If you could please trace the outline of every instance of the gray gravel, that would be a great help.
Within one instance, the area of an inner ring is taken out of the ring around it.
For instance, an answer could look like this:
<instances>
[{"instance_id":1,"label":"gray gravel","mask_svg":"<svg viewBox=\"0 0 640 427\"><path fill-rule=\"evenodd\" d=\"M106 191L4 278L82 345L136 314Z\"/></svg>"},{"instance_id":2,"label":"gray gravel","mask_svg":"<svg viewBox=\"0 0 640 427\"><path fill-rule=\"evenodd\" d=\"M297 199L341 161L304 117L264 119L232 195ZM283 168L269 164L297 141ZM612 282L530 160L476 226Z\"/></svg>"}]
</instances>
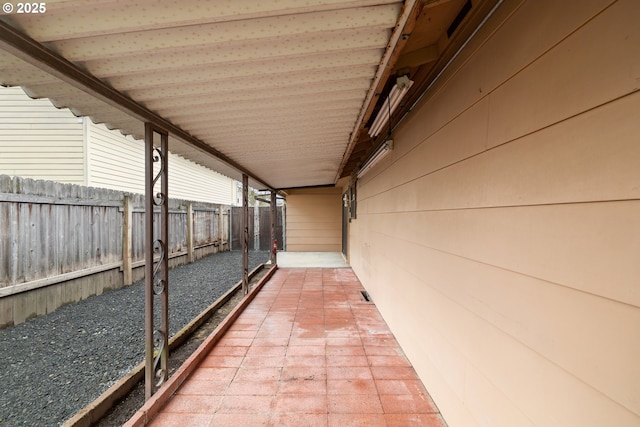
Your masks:
<instances>
[{"instance_id":1,"label":"gray gravel","mask_svg":"<svg viewBox=\"0 0 640 427\"><path fill-rule=\"evenodd\" d=\"M17 426L58 426L96 398L144 358L144 284L141 280L129 287L108 292L61 308L52 313L0 331L0 427ZM241 278L241 251L220 253L170 271L170 334L174 334L224 293ZM250 252L250 269L268 260L268 252Z\"/></svg>"}]
</instances>

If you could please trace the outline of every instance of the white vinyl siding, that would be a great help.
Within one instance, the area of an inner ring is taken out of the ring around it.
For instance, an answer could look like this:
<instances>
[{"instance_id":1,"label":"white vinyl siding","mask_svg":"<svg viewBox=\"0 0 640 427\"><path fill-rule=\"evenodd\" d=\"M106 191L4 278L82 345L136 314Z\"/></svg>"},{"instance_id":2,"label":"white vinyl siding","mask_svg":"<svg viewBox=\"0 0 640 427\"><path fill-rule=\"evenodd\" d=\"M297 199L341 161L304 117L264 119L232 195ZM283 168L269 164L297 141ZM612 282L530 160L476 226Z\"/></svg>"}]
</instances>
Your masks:
<instances>
[{"instance_id":1,"label":"white vinyl siding","mask_svg":"<svg viewBox=\"0 0 640 427\"><path fill-rule=\"evenodd\" d=\"M169 196L187 200L202 201L213 203L228 204L232 204L234 199L233 194L234 181L227 177L188 160L179 156L171 155L169 158Z\"/></svg>"},{"instance_id":2,"label":"white vinyl siding","mask_svg":"<svg viewBox=\"0 0 640 427\"><path fill-rule=\"evenodd\" d=\"M84 184L84 156L82 119L75 116L68 110L54 108L49 100L34 100L27 96L21 88L10 88L0 87L0 174L55 181L65 183Z\"/></svg>"},{"instance_id":3,"label":"white vinyl siding","mask_svg":"<svg viewBox=\"0 0 640 427\"><path fill-rule=\"evenodd\" d=\"M144 175L144 143L129 136L125 136L116 130L110 130L101 124L94 124L90 119L86 118L87 122L88 154L88 185L91 186L143 194L145 190Z\"/></svg>"},{"instance_id":4,"label":"white vinyl siding","mask_svg":"<svg viewBox=\"0 0 640 427\"><path fill-rule=\"evenodd\" d=\"M88 184L92 186L144 194L144 144L142 140L135 140L130 135L126 137L117 131L108 130L104 125L96 125L86 118L88 129L87 135L88 139L89 179ZM170 154L168 167L169 173L169 197L181 199L214 203L231 204L233 200L233 180L218 173L176 155Z\"/></svg>"},{"instance_id":5,"label":"white vinyl siding","mask_svg":"<svg viewBox=\"0 0 640 427\"><path fill-rule=\"evenodd\" d=\"M75 117L68 109L58 109L47 99L35 100L26 95L20 87L5 88L0 86L0 174L69 183L143 194L145 189L144 178L144 142L111 129L102 124L95 124L88 118ZM214 203L229 204L234 203L234 180L176 155L169 154L169 196L173 198Z\"/></svg>"}]
</instances>

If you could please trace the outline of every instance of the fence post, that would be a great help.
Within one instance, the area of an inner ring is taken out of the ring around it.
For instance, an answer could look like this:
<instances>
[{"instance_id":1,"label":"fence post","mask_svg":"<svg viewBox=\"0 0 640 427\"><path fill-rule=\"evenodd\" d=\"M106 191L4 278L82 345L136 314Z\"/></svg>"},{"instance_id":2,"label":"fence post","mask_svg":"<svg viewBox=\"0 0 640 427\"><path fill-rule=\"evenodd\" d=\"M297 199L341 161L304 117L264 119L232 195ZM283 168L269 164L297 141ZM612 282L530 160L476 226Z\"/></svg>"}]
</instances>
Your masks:
<instances>
[{"instance_id":1,"label":"fence post","mask_svg":"<svg viewBox=\"0 0 640 427\"><path fill-rule=\"evenodd\" d=\"M131 196L127 194L128 195L124 195L123 201L122 240L122 251L123 273L123 281L125 286L129 286L133 283L132 268L132 210L132 203Z\"/></svg>"},{"instance_id":2,"label":"fence post","mask_svg":"<svg viewBox=\"0 0 640 427\"><path fill-rule=\"evenodd\" d=\"M228 234L229 250L232 251L233 249L233 207L231 206L229 207L228 226Z\"/></svg>"},{"instance_id":3,"label":"fence post","mask_svg":"<svg viewBox=\"0 0 640 427\"><path fill-rule=\"evenodd\" d=\"M186 218L187 233L186 240L187 238L187 262L191 264L194 260L194 249L193 226L194 226L193 219L193 206L192 202L187 202L187 220Z\"/></svg>"}]
</instances>

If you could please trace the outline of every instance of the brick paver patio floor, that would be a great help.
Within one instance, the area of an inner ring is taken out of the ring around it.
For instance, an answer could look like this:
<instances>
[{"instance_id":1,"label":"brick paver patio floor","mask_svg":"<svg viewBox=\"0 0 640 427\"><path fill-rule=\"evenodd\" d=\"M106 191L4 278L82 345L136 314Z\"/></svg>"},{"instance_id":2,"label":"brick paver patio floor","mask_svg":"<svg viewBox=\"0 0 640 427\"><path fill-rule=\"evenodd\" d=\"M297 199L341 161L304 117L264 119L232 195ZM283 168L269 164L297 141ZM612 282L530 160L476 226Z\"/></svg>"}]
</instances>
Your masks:
<instances>
[{"instance_id":1,"label":"brick paver patio floor","mask_svg":"<svg viewBox=\"0 0 640 427\"><path fill-rule=\"evenodd\" d=\"M151 426L340 426L415 426L442 427L446 425L426 390L373 303L366 301L361 294L362 286L350 268L326 269L289 268L277 271L198 367L151 422Z\"/></svg>"}]
</instances>

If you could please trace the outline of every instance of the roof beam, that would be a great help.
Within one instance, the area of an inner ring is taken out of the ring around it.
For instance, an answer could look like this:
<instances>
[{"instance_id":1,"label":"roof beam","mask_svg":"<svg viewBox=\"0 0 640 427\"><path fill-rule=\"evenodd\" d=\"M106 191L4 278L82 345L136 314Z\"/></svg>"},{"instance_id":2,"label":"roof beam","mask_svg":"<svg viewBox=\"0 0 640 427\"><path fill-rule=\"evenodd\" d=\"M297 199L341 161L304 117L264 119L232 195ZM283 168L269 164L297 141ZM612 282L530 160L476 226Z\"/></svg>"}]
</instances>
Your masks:
<instances>
[{"instance_id":1,"label":"roof beam","mask_svg":"<svg viewBox=\"0 0 640 427\"><path fill-rule=\"evenodd\" d=\"M238 171L249 176L260 184L272 189L273 187L219 151L191 135L169 121L144 107L106 84L101 80L79 68L74 64L43 46L31 38L23 34L4 22L0 20L0 48L28 63L33 65L45 71L66 83L130 115L143 122L150 122L167 131L173 136L222 161Z\"/></svg>"},{"instance_id":2,"label":"roof beam","mask_svg":"<svg viewBox=\"0 0 640 427\"><path fill-rule=\"evenodd\" d=\"M352 132L351 131L350 139L335 177L335 183L339 180L362 130L364 120L369 117L375 105L374 97L378 94L386 82L392 71L401 49L406 43L409 35L421 10L419 6L420 2L416 0L406 0L401 14L396 27L389 41L373 82L371 86Z\"/></svg>"}]
</instances>

